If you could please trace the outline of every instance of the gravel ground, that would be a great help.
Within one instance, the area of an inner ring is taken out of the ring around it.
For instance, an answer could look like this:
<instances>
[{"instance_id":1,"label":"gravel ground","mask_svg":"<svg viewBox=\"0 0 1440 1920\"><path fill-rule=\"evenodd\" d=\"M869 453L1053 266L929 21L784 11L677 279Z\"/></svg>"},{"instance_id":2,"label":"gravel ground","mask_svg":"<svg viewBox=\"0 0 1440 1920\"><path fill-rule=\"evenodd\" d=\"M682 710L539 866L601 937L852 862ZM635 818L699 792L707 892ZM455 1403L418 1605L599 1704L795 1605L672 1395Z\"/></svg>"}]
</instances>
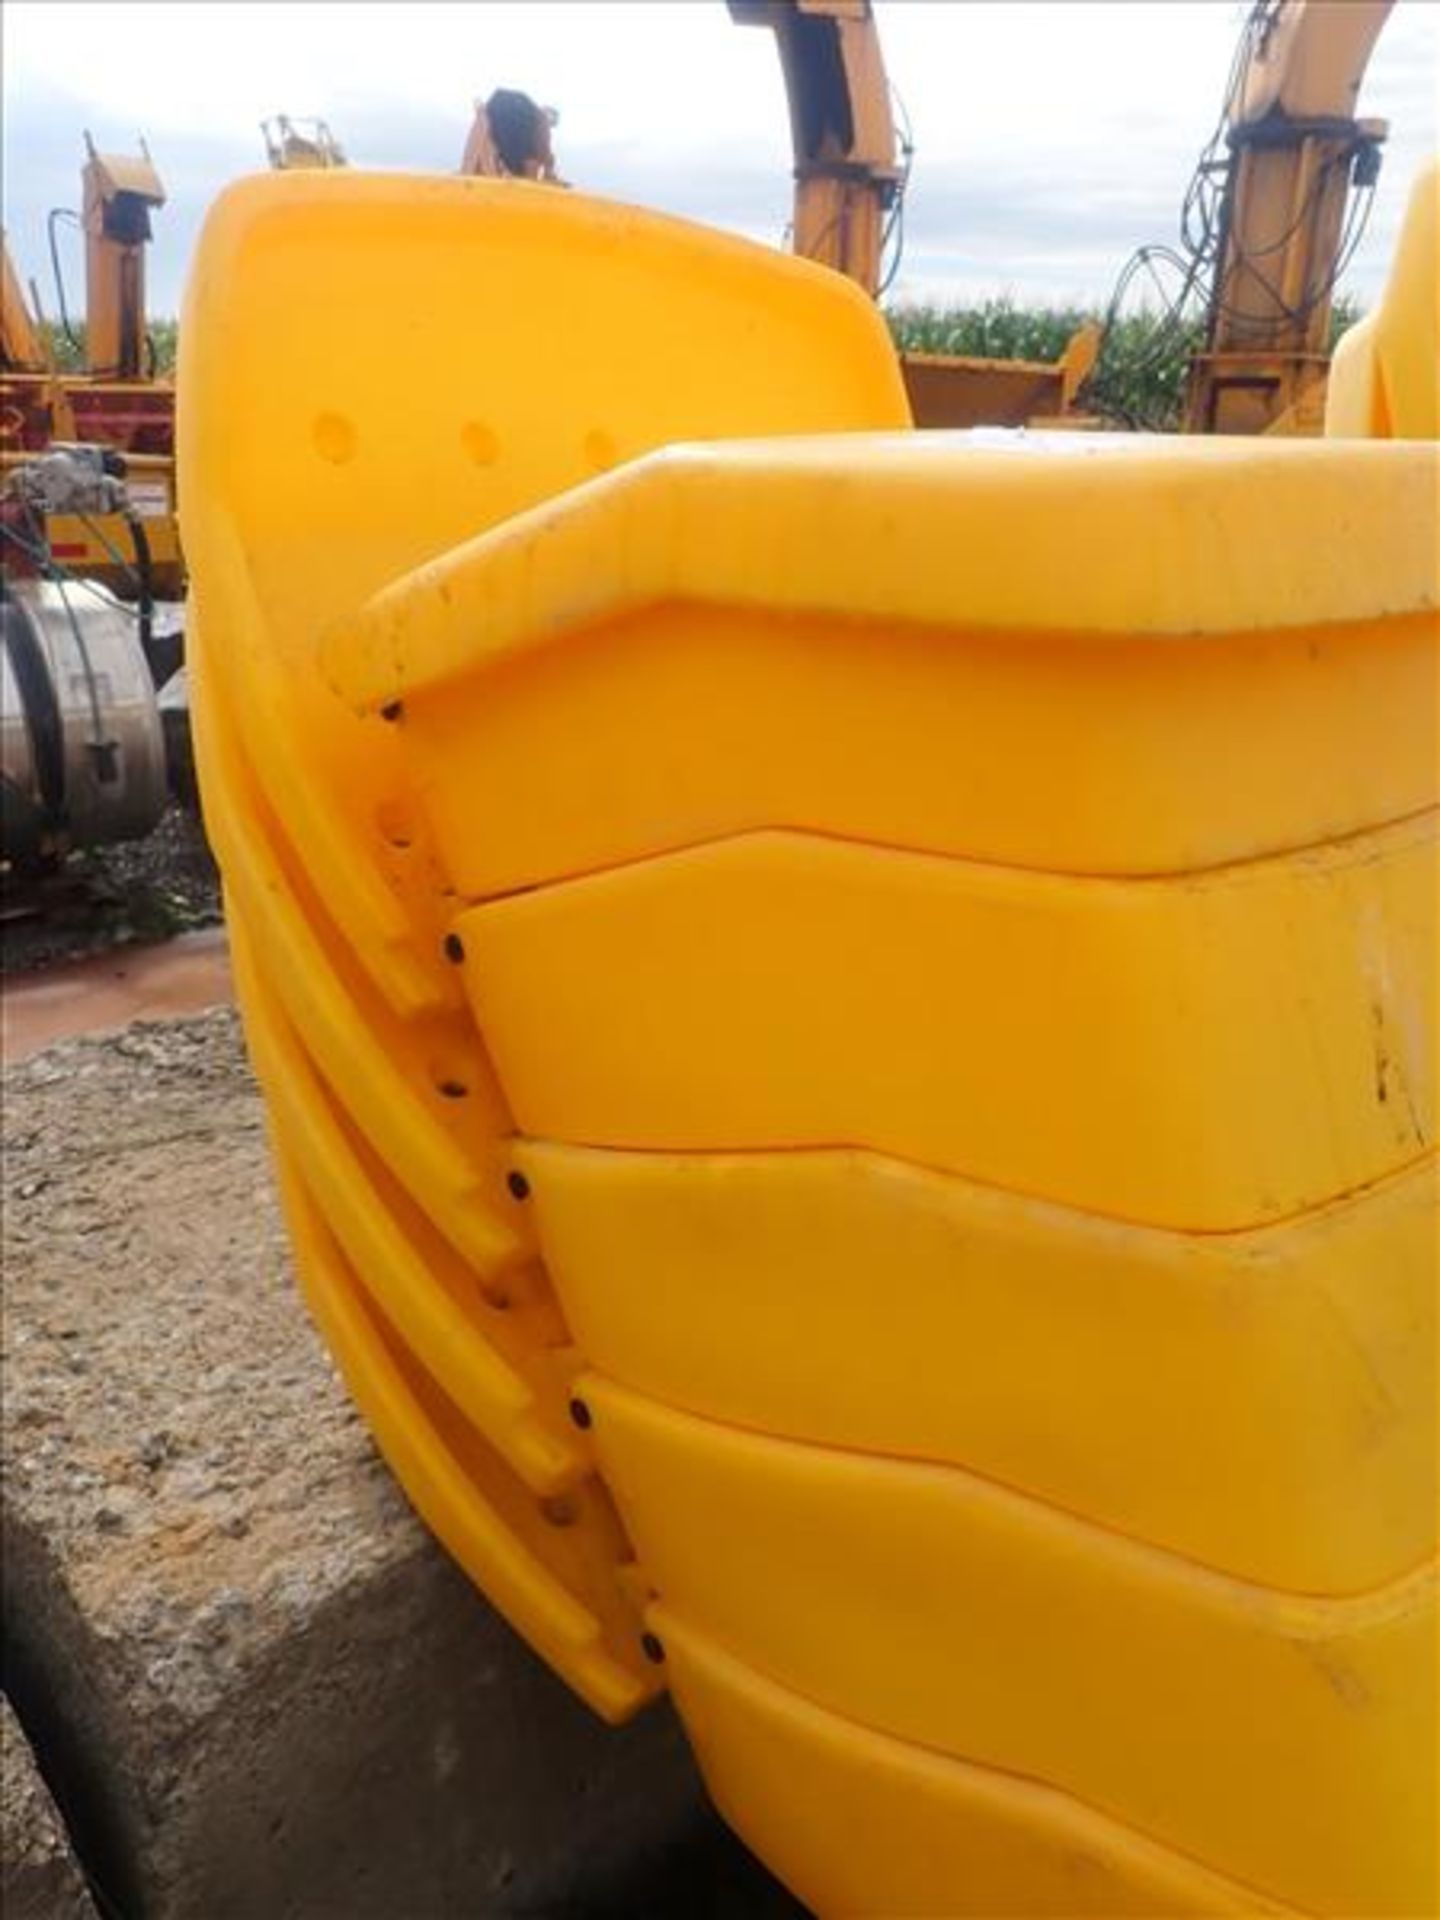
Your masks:
<instances>
[{"instance_id":1,"label":"gravel ground","mask_svg":"<svg viewBox=\"0 0 1440 1920\"><path fill-rule=\"evenodd\" d=\"M410 1524L401 1498L373 1453L321 1347L309 1336L293 1285L266 1152L261 1101L246 1063L237 1015L222 1008L190 1019L137 1024L117 1034L68 1040L4 1072L5 1421L7 1497L39 1527L93 1614L102 1614L144 1667L183 1665L195 1688L210 1689L224 1671L212 1654L216 1634L241 1642L260 1623L227 1610L227 1562L252 1586L257 1558L289 1567L293 1533L304 1532L307 1572L319 1585L344 1583L366 1552L385 1553ZM296 1432L304 1432L308 1458L297 1462L288 1452ZM276 1598L308 1610L315 1592ZM136 1286L143 1287L148 1310L133 1311ZM143 1602L155 1617L129 1617Z\"/></svg>"},{"instance_id":2,"label":"gravel ground","mask_svg":"<svg viewBox=\"0 0 1440 1920\"><path fill-rule=\"evenodd\" d=\"M0 1910L7 1920L96 1920L96 1915L61 1821L7 1698L0 1697Z\"/></svg>"},{"instance_id":3,"label":"gravel ground","mask_svg":"<svg viewBox=\"0 0 1440 1920\"><path fill-rule=\"evenodd\" d=\"M133 943L150 943L221 922L220 879L197 815L174 806L146 839L73 854L58 872L35 884L6 881L5 916L0 923L0 976L38 970L64 960L102 952Z\"/></svg>"}]
</instances>

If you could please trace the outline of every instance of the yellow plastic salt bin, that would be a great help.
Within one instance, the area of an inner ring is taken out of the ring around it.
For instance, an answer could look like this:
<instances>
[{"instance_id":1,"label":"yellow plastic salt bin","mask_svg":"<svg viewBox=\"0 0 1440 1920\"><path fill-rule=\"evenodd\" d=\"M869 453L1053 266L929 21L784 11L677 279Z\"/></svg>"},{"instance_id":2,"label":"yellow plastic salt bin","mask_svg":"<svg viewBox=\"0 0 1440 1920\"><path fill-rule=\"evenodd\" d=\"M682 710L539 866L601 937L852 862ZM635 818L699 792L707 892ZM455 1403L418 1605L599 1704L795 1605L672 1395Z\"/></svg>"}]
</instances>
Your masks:
<instances>
[{"instance_id":1,"label":"yellow plastic salt bin","mask_svg":"<svg viewBox=\"0 0 1440 1920\"><path fill-rule=\"evenodd\" d=\"M451 886L457 963L516 1120L542 1250L589 1371L579 1388L722 1807L819 1909L936 1912L1047 1911L1048 1857L1083 1824L1096 1838L1068 1912L1149 1911L1166 1873L1185 1911L1255 1899L1327 1914L1416 1912L1429 1896L1434 1774L1434 1006L1436 606L1433 461L1423 446L901 436L766 442L664 453L445 556L386 590L326 648L332 684L361 711L389 710ZM969 1879L941 1848L918 1886L904 1827L841 1838L818 1793L806 1843L740 1779L777 1738L797 1786L838 1766L847 1803L872 1775L938 1768L956 1821L1003 1802L1009 1840Z\"/></svg>"},{"instance_id":2,"label":"yellow plastic salt bin","mask_svg":"<svg viewBox=\"0 0 1440 1920\"><path fill-rule=\"evenodd\" d=\"M1436 556L1433 446L909 434L882 324L837 278L677 224L541 190L338 175L244 183L211 217L186 312L181 418L184 531L197 587L201 776L236 926L241 985L307 1292L381 1444L421 1509L508 1616L598 1709L618 1719L668 1679L721 1810L808 1905L830 1915L1417 1914L1434 1911ZM582 305L598 346L556 370L557 321L529 330L453 296L474 278ZM375 377L392 323L365 289L413 286L416 349L453 384L409 395ZM602 408L615 472L575 471ZM505 408L489 466L457 456Z\"/></svg>"},{"instance_id":3,"label":"yellow plastic salt bin","mask_svg":"<svg viewBox=\"0 0 1440 1920\"><path fill-rule=\"evenodd\" d=\"M1329 435L1392 437L1435 440L1440 434L1440 158L1434 158L1421 171L1412 188L1388 281L1374 309L1342 335L1331 364L1326 397L1326 431Z\"/></svg>"},{"instance_id":4,"label":"yellow plastic salt bin","mask_svg":"<svg viewBox=\"0 0 1440 1920\"><path fill-rule=\"evenodd\" d=\"M225 193L209 215L187 292L179 384L181 507L192 579L189 649L205 821L221 864L247 1037L265 1089L299 1273L316 1318L392 1465L431 1526L497 1606L599 1713L623 1720L663 1684L645 1653L631 1549L567 1404L579 1356L536 1250L528 1213L507 1186L514 1123L443 947L454 905L396 739L338 703L318 672L321 631L407 567L652 447L684 437L909 423L903 388L882 324L859 292L830 274L671 220L529 186L351 173L247 179Z\"/></svg>"}]
</instances>

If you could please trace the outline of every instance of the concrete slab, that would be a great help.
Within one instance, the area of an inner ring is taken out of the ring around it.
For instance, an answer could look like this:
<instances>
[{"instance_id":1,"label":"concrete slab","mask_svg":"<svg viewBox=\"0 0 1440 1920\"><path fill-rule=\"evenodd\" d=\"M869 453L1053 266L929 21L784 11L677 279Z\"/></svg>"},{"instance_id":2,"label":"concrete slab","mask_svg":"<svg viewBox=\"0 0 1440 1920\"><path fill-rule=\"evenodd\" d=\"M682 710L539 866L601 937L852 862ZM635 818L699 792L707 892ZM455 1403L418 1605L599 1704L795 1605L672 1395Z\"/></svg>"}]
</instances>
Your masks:
<instances>
[{"instance_id":1,"label":"concrete slab","mask_svg":"<svg viewBox=\"0 0 1440 1920\"><path fill-rule=\"evenodd\" d=\"M293 1290L264 1147L263 1117L231 1011L68 1041L4 1073L6 1679L106 1907L147 1920L387 1920L614 1911L785 1914L797 1911L722 1831L708 1809L674 1720L663 1707L617 1735L593 1720L493 1614L423 1532L384 1469L314 1337ZM687 1858L726 1905L680 1892ZM660 1877L653 1902L643 1890L651 1860Z\"/></svg>"},{"instance_id":2,"label":"concrete slab","mask_svg":"<svg viewBox=\"0 0 1440 1920\"><path fill-rule=\"evenodd\" d=\"M0 1696L0 1911L7 1920L96 1920L96 1912L57 1811L40 1774L33 1754L8 1700Z\"/></svg>"}]
</instances>

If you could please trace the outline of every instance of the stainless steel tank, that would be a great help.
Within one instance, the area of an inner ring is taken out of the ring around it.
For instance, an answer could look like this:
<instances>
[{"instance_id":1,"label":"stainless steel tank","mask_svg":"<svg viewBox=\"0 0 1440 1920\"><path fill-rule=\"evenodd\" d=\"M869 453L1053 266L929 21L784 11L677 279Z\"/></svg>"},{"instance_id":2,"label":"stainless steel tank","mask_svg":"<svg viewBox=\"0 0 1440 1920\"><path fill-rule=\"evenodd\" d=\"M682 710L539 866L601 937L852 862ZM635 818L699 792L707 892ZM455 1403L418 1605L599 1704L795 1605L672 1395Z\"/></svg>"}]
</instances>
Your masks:
<instances>
[{"instance_id":1,"label":"stainless steel tank","mask_svg":"<svg viewBox=\"0 0 1440 1920\"><path fill-rule=\"evenodd\" d=\"M0 851L8 862L24 862L56 850L141 837L155 826L168 801L163 731L150 670L140 643L133 611L96 584L21 579L6 582L0 604L0 777L3 781L3 807L0 811Z\"/></svg>"}]
</instances>

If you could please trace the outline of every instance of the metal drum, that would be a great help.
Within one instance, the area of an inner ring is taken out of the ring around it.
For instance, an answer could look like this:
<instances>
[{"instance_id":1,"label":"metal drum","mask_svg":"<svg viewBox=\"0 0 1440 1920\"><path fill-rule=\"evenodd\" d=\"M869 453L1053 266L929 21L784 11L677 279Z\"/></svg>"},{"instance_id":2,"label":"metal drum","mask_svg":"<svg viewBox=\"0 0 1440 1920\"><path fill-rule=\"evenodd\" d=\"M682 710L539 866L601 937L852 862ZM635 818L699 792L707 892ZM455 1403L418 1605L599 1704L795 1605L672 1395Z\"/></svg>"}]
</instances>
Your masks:
<instances>
[{"instance_id":1,"label":"metal drum","mask_svg":"<svg viewBox=\"0 0 1440 1920\"><path fill-rule=\"evenodd\" d=\"M0 605L0 767L5 802L0 820L0 850L7 861L23 862L68 846L100 844L141 837L155 826L168 800L163 731L152 680L132 612L105 589L89 584L20 580L7 582Z\"/></svg>"}]
</instances>

